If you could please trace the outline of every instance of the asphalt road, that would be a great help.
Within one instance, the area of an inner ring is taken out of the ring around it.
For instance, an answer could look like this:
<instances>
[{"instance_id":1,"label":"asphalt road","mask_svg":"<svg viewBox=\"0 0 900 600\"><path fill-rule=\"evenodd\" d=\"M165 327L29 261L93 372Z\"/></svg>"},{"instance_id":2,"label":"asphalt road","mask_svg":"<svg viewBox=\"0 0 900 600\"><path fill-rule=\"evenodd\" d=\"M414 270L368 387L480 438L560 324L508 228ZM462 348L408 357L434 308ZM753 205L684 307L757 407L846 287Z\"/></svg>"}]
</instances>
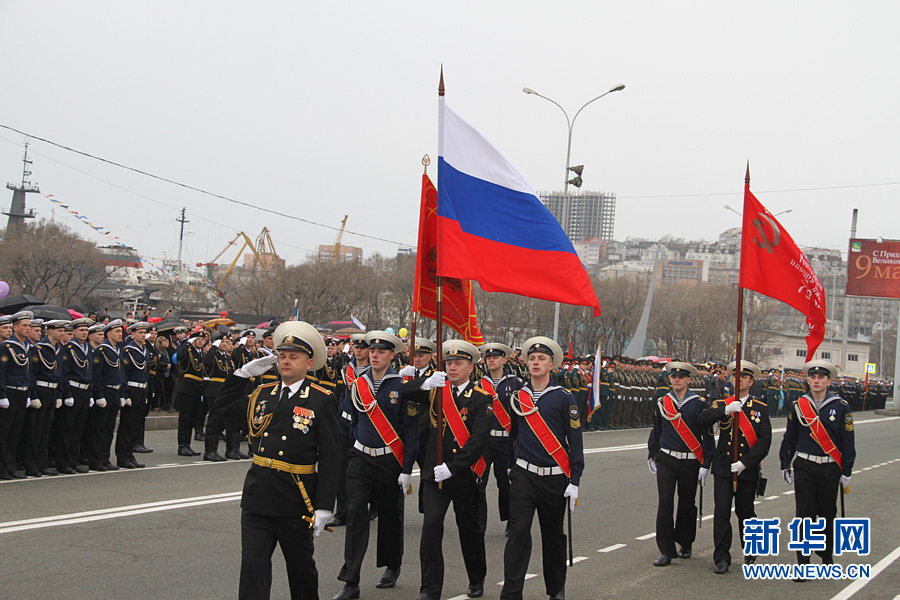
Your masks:
<instances>
[{"instance_id":1,"label":"asphalt road","mask_svg":"<svg viewBox=\"0 0 900 600\"><path fill-rule=\"evenodd\" d=\"M249 462L206 463L176 456L175 431L148 431L146 444L157 451L143 456L147 469L0 482L0 598L52 599L235 598L240 564L239 493ZM585 440L587 467L582 481L580 505L573 515L575 565L568 570L567 597L571 600L600 598L639 599L688 595L694 600L730 597L758 598L790 594L793 600L900 599L900 520L896 506L900 491L900 451L897 443L900 418L857 413L857 461L847 502L847 516L872 518L872 551L869 557L837 556L838 564L871 564L874 574L868 581L746 581L736 561L731 573L719 577L712 572L712 489L705 490L704 511L707 516L694 544L694 559L674 561L668 568L651 566L658 553L653 537L657 489L645 463L648 429L586 433ZM421 520L413 495L407 498L404 565L397 587L391 591L373 588L381 573L374 565L374 534L363 570L362 599L417 598L419 581L418 545ZM773 448L764 464L769 496L758 499L758 516L782 518L781 555L760 558L758 563L794 563L794 552L787 552L787 523L794 514L793 490L781 481L777 455L785 420L774 420ZM488 565L485 598L499 598L505 537L496 513L496 488L489 484L489 521L486 539ZM321 598L330 598L342 585L335 578L342 562L343 528L322 535L316 546ZM464 597L467 584L452 516L448 514L444 543L447 568L443 598ZM525 589L525 598L546 598L541 573L539 532L535 521L535 545ZM272 598L289 598L283 560L275 549ZM735 539L732 555L741 552Z\"/></svg>"}]
</instances>

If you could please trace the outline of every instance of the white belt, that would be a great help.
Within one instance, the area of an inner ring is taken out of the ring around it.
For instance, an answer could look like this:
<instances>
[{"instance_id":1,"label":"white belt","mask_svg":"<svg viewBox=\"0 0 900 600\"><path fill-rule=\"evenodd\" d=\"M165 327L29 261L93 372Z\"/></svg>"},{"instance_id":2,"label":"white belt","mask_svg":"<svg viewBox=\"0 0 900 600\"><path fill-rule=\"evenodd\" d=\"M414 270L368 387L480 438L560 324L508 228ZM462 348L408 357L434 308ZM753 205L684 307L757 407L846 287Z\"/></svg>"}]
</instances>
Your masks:
<instances>
[{"instance_id":1,"label":"white belt","mask_svg":"<svg viewBox=\"0 0 900 600\"><path fill-rule=\"evenodd\" d=\"M493 437L507 437L509 436L509 432L504 429L498 430L492 429L489 434Z\"/></svg>"},{"instance_id":2,"label":"white belt","mask_svg":"<svg viewBox=\"0 0 900 600\"><path fill-rule=\"evenodd\" d=\"M90 384L86 383L81 383L71 380L69 380L69 382L70 386L75 388L78 389L88 389L90 388Z\"/></svg>"},{"instance_id":3,"label":"white belt","mask_svg":"<svg viewBox=\"0 0 900 600\"><path fill-rule=\"evenodd\" d=\"M392 449L389 446L377 448L372 448L365 446L358 441L354 441L354 448L366 454L374 457L376 456L380 456L392 453Z\"/></svg>"},{"instance_id":4,"label":"white belt","mask_svg":"<svg viewBox=\"0 0 900 600\"><path fill-rule=\"evenodd\" d=\"M7 386L7 389L10 389L18 391L27 391L30 389L27 387Z\"/></svg>"},{"instance_id":5,"label":"white belt","mask_svg":"<svg viewBox=\"0 0 900 600\"><path fill-rule=\"evenodd\" d=\"M148 384L146 383L136 382L132 381L128 381L127 384L129 387L142 388L140 389L146 388Z\"/></svg>"},{"instance_id":6,"label":"white belt","mask_svg":"<svg viewBox=\"0 0 900 600\"><path fill-rule=\"evenodd\" d=\"M104 386L113 389L118 390L122 387L121 384L117 384L119 385L106 385Z\"/></svg>"},{"instance_id":7,"label":"white belt","mask_svg":"<svg viewBox=\"0 0 900 600\"><path fill-rule=\"evenodd\" d=\"M341 413L341 417L349 421L353 420L352 419L352 415L351 414L346 412L347 411L342 411Z\"/></svg>"},{"instance_id":8,"label":"white belt","mask_svg":"<svg viewBox=\"0 0 900 600\"><path fill-rule=\"evenodd\" d=\"M829 456L821 456L806 454L808 453L797 452L798 457L818 464L822 464L834 462L834 459Z\"/></svg>"},{"instance_id":9,"label":"white belt","mask_svg":"<svg viewBox=\"0 0 900 600\"><path fill-rule=\"evenodd\" d=\"M521 458L516 460L516 464L527 471L535 473L540 476L557 475L563 474L562 468L558 466L548 467L541 467L528 462Z\"/></svg>"},{"instance_id":10,"label":"white belt","mask_svg":"<svg viewBox=\"0 0 900 600\"><path fill-rule=\"evenodd\" d=\"M690 452L679 452L664 448L660 448L661 451L677 459L685 460L688 459L697 458L694 454Z\"/></svg>"},{"instance_id":11,"label":"white belt","mask_svg":"<svg viewBox=\"0 0 900 600\"><path fill-rule=\"evenodd\" d=\"M58 386L58 382L37 381L36 384L39 387L44 387L52 389L56 389Z\"/></svg>"}]
</instances>

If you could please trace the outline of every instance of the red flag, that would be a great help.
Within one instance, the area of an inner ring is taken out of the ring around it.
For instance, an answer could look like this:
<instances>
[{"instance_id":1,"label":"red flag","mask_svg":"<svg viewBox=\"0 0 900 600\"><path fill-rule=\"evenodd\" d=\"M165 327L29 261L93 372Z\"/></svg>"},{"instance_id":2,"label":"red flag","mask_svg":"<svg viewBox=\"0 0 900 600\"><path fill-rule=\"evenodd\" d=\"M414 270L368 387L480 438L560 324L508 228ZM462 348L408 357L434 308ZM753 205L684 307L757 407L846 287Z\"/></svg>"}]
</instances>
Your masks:
<instances>
[{"instance_id":1,"label":"red flag","mask_svg":"<svg viewBox=\"0 0 900 600\"><path fill-rule=\"evenodd\" d=\"M437 191L427 174L423 174L419 230L413 305L413 310L428 318L437 319L436 301L437 297L436 277L437 207ZM442 290L443 314L443 323L459 332L463 339L477 346L485 343L477 323L472 280L444 277Z\"/></svg>"},{"instance_id":2,"label":"red flag","mask_svg":"<svg viewBox=\"0 0 900 600\"><path fill-rule=\"evenodd\" d=\"M824 338L826 318L824 289L807 259L788 233L751 192L748 179L745 188L739 286L782 301L806 315L808 328L807 343L807 361L812 359L816 349Z\"/></svg>"}]
</instances>

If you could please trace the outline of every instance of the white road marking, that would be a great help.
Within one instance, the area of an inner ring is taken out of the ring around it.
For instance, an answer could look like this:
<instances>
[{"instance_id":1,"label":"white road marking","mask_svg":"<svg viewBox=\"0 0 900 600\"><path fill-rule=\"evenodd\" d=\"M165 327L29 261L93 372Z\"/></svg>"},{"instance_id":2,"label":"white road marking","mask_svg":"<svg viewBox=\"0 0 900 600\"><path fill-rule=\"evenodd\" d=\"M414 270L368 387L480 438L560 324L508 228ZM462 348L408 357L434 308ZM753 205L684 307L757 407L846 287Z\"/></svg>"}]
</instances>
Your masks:
<instances>
[{"instance_id":1,"label":"white road marking","mask_svg":"<svg viewBox=\"0 0 900 600\"><path fill-rule=\"evenodd\" d=\"M572 562L574 563L578 563L588 559L590 557L581 556L577 556L579 557L574 557Z\"/></svg>"},{"instance_id":2,"label":"white road marking","mask_svg":"<svg viewBox=\"0 0 900 600\"><path fill-rule=\"evenodd\" d=\"M525 580L527 580L535 577L538 575L531 573L529 573L525 575ZM501 581L496 584L502 586L504 583L504 581Z\"/></svg>"},{"instance_id":3,"label":"white road marking","mask_svg":"<svg viewBox=\"0 0 900 600\"><path fill-rule=\"evenodd\" d=\"M0 523L0 534L10 533L19 531L82 523L170 510L240 500L241 492L229 493L187 498L119 507L61 515Z\"/></svg>"},{"instance_id":4,"label":"white road marking","mask_svg":"<svg viewBox=\"0 0 900 600\"><path fill-rule=\"evenodd\" d=\"M854 581L830 600L847 600L871 581L882 571L900 557L900 547L896 547L893 551L871 568L869 579L859 579Z\"/></svg>"},{"instance_id":5,"label":"white road marking","mask_svg":"<svg viewBox=\"0 0 900 600\"><path fill-rule=\"evenodd\" d=\"M766 500L772 500L780 498L780 496L778 495L775 495L767 497L763 498Z\"/></svg>"},{"instance_id":6,"label":"white road marking","mask_svg":"<svg viewBox=\"0 0 900 600\"><path fill-rule=\"evenodd\" d=\"M656 532L652 533L641 536L634 538L637 540L647 540L655 537L655 533Z\"/></svg>"},{"instance_id":7,"label":"white road marking","mask_svg":"<svg viewBox=\"0 0 900 600\"><path fill-rule=\"evenodd\" d=\"M620 544L616 544L597 550L598 553L608 553L627 546L625 545L627 544L618 543Z\"/></svg>"}]
</instances>

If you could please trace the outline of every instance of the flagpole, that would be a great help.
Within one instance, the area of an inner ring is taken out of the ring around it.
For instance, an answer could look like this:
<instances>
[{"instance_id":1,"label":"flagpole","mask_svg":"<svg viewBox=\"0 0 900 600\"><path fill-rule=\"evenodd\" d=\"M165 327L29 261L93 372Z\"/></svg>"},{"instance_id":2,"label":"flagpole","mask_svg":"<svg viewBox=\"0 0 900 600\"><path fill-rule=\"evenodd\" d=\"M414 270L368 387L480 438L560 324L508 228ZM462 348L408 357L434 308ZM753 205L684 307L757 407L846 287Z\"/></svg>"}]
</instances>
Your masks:
<instances>
[{"instance_id":1,"label":"flagpole","mask_svg":"<svg viewBox=\"0 0 900 600\"><path fill-rule=\"evenodd\" d=\"M442 295L443 279L439 274L436 278L436 315L437 319L436 344L438 370L443 370L442 340L443 336L443 310ZM437 432L436 461L437 465L443 464L443 422L442 389L436 388L434 403L435 407L436 428ZM439 99L439 160L443 153L443 115L445 88L443 77L443 70L441 65L438 93ZM438 233L435 244L436 256L435 264L439 264L440 254L440 234ZM440 202L440 193L438 193L438 205ZM441 482L438 482L438 488L442 488Z\"/></svg>"},{"instance_id":2,"label":"flagpole","mask_svg":"<svg viewBox=\"0 0 900 600\"><path fill-rule=\"evenodd\" d=\"M735 367L733 372L735 397L736 401L740 401L741 368L742 344L743 321L744 289L739 283L738 292L738 300ZM740 433L739 420L732 412L732 463L738 462L739 440ZM749 163L748 159L745 178L745 199L750 184ZM733 491L737 493L738 477L738 473L733 473ZM742 251L741 256L743 262L744 254ZM746 214L746 205L743 210Z\"/></svg>"}]
</instances>

